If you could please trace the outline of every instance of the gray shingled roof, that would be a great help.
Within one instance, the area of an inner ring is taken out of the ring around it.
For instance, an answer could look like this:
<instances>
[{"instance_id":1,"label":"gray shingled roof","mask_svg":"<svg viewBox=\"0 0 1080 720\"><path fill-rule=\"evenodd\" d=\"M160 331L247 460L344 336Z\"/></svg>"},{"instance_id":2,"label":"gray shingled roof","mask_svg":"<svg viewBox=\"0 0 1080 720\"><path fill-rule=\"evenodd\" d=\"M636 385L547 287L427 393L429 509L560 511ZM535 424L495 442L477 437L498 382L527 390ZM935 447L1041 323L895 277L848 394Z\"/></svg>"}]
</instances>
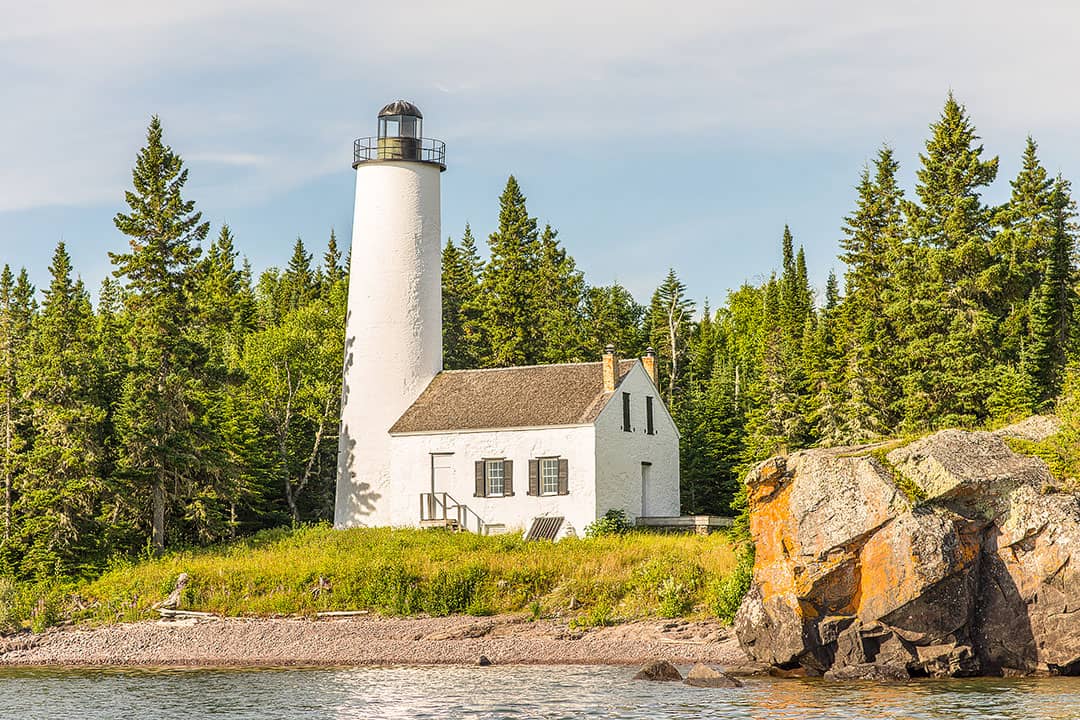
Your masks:
<instances>
[{"instance_id":1,"label":"gray shingled roof","mask_svg":"<svg viewBox=\"0 0 1080 720\"><path fill-rule=\"evenodd\" d=\"M390 429L392 434L529 427L579 425L593 422L613 393L603 392L602 362L593 362L474 370L444 371L435 376L427 387ZM619 361L617 387L637 361L632 359Z\"/></svg>"}]
</instances>

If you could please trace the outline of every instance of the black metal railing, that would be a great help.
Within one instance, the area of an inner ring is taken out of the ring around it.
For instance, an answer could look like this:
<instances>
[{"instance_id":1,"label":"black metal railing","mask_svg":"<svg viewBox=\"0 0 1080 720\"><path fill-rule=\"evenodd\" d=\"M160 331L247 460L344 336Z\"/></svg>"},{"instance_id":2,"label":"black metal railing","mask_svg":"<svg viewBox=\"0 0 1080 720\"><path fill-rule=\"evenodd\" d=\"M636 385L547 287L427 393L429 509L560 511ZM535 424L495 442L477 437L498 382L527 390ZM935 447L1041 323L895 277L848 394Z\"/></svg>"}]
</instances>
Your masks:
<instances>
[{"instance_id":1,"label":"black metal railing","mask_svg":"<svg viewBox=\"0 0 1080 720\"><path fill-rule=\"evenodd\" d=\"M386 137L366 137L354 140L354 158L353 167L365 162L395 160L408 160L436 164L445 170L445 142L430 138Z\"/></svg>"}]
</instances>

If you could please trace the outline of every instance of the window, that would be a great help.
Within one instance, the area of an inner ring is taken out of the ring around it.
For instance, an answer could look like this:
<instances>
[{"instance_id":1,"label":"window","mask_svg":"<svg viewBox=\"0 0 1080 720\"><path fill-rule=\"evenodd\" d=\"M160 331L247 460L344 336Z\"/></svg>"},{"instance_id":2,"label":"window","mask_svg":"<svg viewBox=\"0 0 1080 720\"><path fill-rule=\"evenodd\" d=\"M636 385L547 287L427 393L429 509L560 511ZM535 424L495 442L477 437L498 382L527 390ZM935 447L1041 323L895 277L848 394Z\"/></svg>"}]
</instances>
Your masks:
<instances>
[{"instance_id":1,"label":"window","mask_svg":"<svg viewBox=\"0 0 1080 720\"><path fill-rule=\"evenodd\" d=\"M530 459L528 463L528 496L569 495L569 482L568 459L559 457L548 457L546 458Z\"/></svg>"},{"instance_id":2,"label":"window","mask_svg":"<svg viewBox=\"0 0 1080 720\"><path fill-rule=\"evenodd\" d=\"M655 435L654 419L653 400L653 396L646 396L646 414L647 434L651 435Z\"/></svg>"},{"instance_id":3,"label":"window","mask_svg":"<svg viewBox=\"0 0 1080 720\"><path fill-rule=\"evenodd\" d=\"M400 135L403 137L416 138L420 138L419 127L419 119L411 116L402 116L400 122Z\"/></svg>"},{"instance_id":4,"label":"window","mask_svg":"<svg viewBox=\"0 0 1080 720\"><path fill-rule=\"evenodd\" d=\"M513 482L513 461L504 459L490 459L488 460L476 460L475 465L475 497L501 497L514 495Z\"/></svg>"},{"instance_id":5,"label":"window","mask_svg":"<svg viewBox=\"0 0 1080 720\"><path fill-rule=\"evenodd\" d=\"M623 430L626 432L631 432L631 394L623 391L622 396Z\"/></svg>"},{"instance_id":6,"label":"window","mask_svg":"<svg viewBox=\"0 0 1080 720\"><path fill-rule=\"evenodd\" d=\"M559 493L559 462L558 458L542 458L540 461L540 495L554 495Z\"/></svg>"},{"instance_id":7,"label":"window","mask_svg":"<svg viewBox=\"0 0 1080 720\"><path fill-rule=\"evenodd\" d=\"M485 475L486 483L485 494L488 496L500 496L504 494L505 484L504 466L502 460L487 460L485 466Z\"/></svg>"}]
</instances>

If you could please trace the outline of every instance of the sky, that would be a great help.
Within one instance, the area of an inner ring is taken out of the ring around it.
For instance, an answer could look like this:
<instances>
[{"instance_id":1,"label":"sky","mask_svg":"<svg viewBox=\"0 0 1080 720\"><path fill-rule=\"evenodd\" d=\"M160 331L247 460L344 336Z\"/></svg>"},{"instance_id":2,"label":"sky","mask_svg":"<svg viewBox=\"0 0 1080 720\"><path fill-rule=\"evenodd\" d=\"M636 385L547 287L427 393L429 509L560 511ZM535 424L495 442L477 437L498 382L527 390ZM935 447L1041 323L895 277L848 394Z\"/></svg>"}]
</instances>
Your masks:
<instances>
[{"instance_id":1,"label":"sky","mask_svg":"<svg viewBox=\"0 0 1080 720\"><path fill-rule=\"evenodd\" d=\"M482 239L496 227L498 197L510 173L520 181L531 213L551 224L592 285L620 282L644 303L671 266L696 300L716 305L743 281L762 281L779 263L781 232L786 223L806 250L812 281L821 288L829 269L844 270L836 258L843 216L852 210L859 173L884 141L894 147L909 194L923 143L950 90L965 104L990 156L1001 156L1000 177L985 197L994 203L1007 198L1027 134L1036 137L1045 165L1075 182L1080 179L1080 55L1075 52L1080 2L922 2L817 1L545 2L521 3L486 0L298 3L275 0L188 0L180 4L125 0L0 2L0 263L26 267L37 286L47 285L49 256L63 239L82 277L92 289L111 271L107 251L124 251L126 242L113 225L151 114L160 115L168 142L191 170L186 192L217 230L227 221L256 271L286 264L297 236L319 257L332 227L348 243L353 203L352 139L375 134L377 110L392 99L407 98L424 110L426 135L446 141L448 170L442 177L442 235L459 238L466 221Z\"/></svg>"}]
</instances>

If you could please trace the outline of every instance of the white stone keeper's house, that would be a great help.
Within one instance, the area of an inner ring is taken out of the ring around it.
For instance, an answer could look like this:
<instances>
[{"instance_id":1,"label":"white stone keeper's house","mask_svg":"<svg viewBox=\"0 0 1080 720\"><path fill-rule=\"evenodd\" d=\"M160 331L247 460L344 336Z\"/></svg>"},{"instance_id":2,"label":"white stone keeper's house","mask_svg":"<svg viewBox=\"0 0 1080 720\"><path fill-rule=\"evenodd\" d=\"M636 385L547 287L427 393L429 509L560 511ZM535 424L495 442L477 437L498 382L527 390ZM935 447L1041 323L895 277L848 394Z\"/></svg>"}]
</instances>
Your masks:
<instances>
[{"instance_id":1,"label":"white stone keeper's house","mask_svg":"<svg viewBox=\"0 0 1080 720\"><path fill-rule=\"evenodd\" d=\"M446 165L443 143L422 137L422 113L412 104L398 100L379 112L379 137L357 140L353 150L357 178L335 520L335 526L449 526L484 533L523 530L546 538L578 533L610 509L622 510L631 518L679 515L679 435L657 389L655 356L620 361L610 346L599 362L475 370L442 371L440 176Z\"/></svg>"}]
</instances>

